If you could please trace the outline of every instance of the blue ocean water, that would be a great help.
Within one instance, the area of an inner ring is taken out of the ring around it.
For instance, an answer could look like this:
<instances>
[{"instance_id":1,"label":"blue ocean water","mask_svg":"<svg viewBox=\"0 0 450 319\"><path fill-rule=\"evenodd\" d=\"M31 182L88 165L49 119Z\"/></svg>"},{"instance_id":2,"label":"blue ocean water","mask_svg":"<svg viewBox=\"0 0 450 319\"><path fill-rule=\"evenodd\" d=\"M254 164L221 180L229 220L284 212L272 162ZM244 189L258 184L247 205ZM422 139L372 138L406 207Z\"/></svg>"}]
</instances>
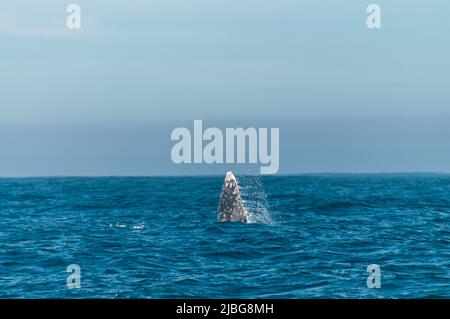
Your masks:
<instances>
[{"instance_id":1,"label":"blue ocean water","mask_svg":"<svg viewBox=\"0 0 450 319\"><path fill-rule=\"evenodd\" d=\"M216 213L223 177L60 178L0 179L0 298L132 298L225 297L248 298L429 298L450 297L450 175L302 175L300 176L238 177L247 208L252 215L253 223L216 223ZM66 266L75 263L81 267L81 289L68 289ZM369 289L366 284L369 264L378 264L381 269L381 289Z\"/></svg>"}]
</instances>

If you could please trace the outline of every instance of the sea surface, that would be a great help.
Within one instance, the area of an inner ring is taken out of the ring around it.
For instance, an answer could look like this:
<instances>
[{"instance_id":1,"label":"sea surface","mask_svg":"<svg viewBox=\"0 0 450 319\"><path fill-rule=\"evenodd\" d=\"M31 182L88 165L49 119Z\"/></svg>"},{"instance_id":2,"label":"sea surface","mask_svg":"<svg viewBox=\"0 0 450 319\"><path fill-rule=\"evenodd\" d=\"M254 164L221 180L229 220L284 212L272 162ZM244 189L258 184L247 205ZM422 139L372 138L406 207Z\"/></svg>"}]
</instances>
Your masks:
<instances>
[{"instance_id":1,"label":"sea surface","mask_svg":"<svg viewBox=\"0 0 450 319\"><path fill-rule=\"evenodd\" d=\"M0 179L0 298L302 298L450 298L450 175L422 174L335 175L334 174L288 176L237 176L252 223L217 223L216 218L219 196L224 177L37 178ZM68 289L66 267L76 263L81 269L80 288ZM381 270L380 288L367 288L367 266L377 264Z\"/></svg>"}]
</instances>

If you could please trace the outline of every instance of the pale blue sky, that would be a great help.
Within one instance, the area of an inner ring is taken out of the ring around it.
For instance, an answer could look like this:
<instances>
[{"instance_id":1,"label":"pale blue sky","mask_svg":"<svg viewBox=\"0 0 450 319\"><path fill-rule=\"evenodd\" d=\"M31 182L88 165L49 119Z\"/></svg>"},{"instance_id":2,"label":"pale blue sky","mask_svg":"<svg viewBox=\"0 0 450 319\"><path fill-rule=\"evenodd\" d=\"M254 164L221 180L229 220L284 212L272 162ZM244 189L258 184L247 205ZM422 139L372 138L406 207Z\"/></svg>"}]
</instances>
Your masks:
<instances>
[{"instance_id":1,"label":"pale blue sky","mask_svg":"<svg viewBox=\"0 0 450 319\"><path fill-rule=\"evenodd\" d=\"M293 173L327 171L450 171L450 2L446 1L281 0L105 1L18 0L0 3L0 176L59 175L133 175L222 173L224 166L175 166L170 159L170 131L179 126L192 126L193 119L202 119L211 126L234 127L241 125L279 127L281 140L280 173ZM77 2L82 8L82 29L78 31L65 29L66 5ZM382 30L370 30L365 26L366 6L376 2L382 7Z\"/></svg>"}]
</instances>

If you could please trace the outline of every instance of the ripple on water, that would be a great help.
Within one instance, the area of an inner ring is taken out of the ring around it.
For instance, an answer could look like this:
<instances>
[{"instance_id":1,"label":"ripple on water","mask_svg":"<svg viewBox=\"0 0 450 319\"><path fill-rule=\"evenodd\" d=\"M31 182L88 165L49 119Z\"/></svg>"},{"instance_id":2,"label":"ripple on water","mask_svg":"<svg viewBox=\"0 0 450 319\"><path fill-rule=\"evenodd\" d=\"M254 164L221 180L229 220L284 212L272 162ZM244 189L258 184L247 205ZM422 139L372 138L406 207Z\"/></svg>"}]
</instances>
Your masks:
<instances>
[{"instance_id":1,"label":"ripple on water","mask_svg":"<svg viewBox=\"0 0 450 319\"><path fill-rule=\"evenodd\" d=\"M449 298L450 262L450 176L418 175L325 175L319 176L238 177L247 209L254 216L263 217L255 223L217 223L216 216L219 193L223 177L145 178L0 179L1 202L0 207L0 298L24 297L33 298L143 298L192 297L343 298ZM79 264L82 271L82 290L66 290L66 266L73 263ZM382 271L382 290L369 290L366 286L368 264L379 264Z\"/></svg>"}]
</instances>

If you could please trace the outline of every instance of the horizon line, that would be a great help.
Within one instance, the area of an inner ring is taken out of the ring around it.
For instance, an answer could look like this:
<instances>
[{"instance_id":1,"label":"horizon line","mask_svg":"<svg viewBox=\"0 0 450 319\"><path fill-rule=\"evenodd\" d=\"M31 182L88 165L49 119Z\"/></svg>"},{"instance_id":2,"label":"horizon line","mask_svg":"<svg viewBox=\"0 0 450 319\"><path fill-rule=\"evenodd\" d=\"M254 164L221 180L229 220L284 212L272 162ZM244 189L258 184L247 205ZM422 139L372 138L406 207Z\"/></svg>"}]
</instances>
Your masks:
<instances>
[{"instance_id":1,"label":"horizon line","mask_svg":"<svg viewBox=\"0 0 450 319\"><path fill-rule=\"evenodd\" d=\"M215 174L172 174L136 175L126 175L128 174L120 175L121 174L115 175L26 175L4 176L0 176L0 179L10 179L55 178L166 178L189 177L222 177L224 174L213 173ZM450 172L444 171L441 172L437 171L397 171L385 172L381 171L377 172L346 172L320 171L318 172L303 172L291 173L269 174L241 174L237 173L238 176L260 176L264 177L289 176L324 175L450 175Z\"/></svg>"}]
</instances>

